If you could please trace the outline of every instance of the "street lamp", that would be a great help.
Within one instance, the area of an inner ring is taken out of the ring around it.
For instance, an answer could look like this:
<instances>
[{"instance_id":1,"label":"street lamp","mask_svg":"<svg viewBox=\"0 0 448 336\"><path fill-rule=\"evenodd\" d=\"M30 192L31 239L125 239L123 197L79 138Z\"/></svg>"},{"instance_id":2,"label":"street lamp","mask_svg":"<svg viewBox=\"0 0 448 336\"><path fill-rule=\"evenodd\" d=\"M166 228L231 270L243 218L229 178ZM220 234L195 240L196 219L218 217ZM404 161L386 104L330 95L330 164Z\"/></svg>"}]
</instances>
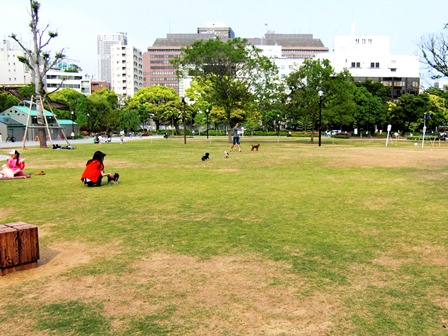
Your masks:
<instances>
[{"instance_id":1,"label":"street lamp","mask_svg":"<svg viewBox=\"0 0 448 336\"><path fill-rule=\"evenodd\" d=\"M279 138L280 125L279 120L280 116L281 115L277 114L277 134Z\"/></svg>"},{"instance_id":2,"label":"street lamp","mask_svg":"<svg viewBox=\"0 0 448 336\"><path fill-rule=\"evenodd\" d=\"M90 115L91 114L87 113L87 123L88 131L90 134Z\"/></svg>"},{"instance_id":3,"label":"street lamp","mask_svg":"<svg viewBox=\"0 0 448 336\"><path fill-rule=\"evenodd\" d=\"M72 127L72 132L71 134L73 140L75 135L74 128L74 111L71 111Z\"/></svg>"},{"instance_id":4,"label":"street lamp","mask_svg":"<svg viewBox=\"0 0 448 336\"><path fill-rule=\"evenodd\" d=\"M183 109L183 115L184 133L184 144L186 144L186 106L190 99L186 96L184 97L182 97Z\"/></svg>"},{"instance_id":5,"label":"street lamp","mask_svg":"<svg viewBox=\"0 0 448 336\"><path fill-rule=\"evenodd\" d=\"M322 100L324 92L321 90L318 91L319 99L319 136L318 134L319 138L318 145L320 148L321 144L321 137L322 119Z\"/></svg>"},{"instance_id":6,"label":"street lamp","mask_svg":"<svg viewBox=\"0 0 448 336\"><path fill-rule=\"evenodd\" d=\"M205 110L206 118L206 126L207 140L209 137L209 123L208 119L209 115L210 112L208 108Z\"/></svg>"}]
</instances>

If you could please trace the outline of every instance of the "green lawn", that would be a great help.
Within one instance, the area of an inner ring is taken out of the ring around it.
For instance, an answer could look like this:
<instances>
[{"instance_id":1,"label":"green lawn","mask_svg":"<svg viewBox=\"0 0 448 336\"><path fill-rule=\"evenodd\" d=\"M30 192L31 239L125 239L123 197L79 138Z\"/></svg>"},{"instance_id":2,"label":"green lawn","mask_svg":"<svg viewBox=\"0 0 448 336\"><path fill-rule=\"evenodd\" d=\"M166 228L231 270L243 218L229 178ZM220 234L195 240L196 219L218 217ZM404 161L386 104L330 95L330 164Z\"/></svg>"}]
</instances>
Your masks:
<instances>
[{"instance_id":1,"label":"green lawn","mask_svg":"<svg viewBox=\"0 0 448 336\"><path fill-rule=\"evenodd\" d=\"M0 277L0 334L22 335L448 335L448 214L446 184L448 180L448 145L428 142L424 149L409 142L391 142L385 148L385 141L332 139L324 138L322 148L297 138L242 138L242 152L231 152L227 159L223 153L230 147L223 138L196 137L183 144L183 138L157 139L97 145L80 145L73 151L31 148L22 151L29 172L44 170L47 175L14 181L0 181L0 223L22 221L39 226L41 260L39 268ZM120 172L120 184L87 189L79 180L85 163L97 148L105 152L106 172ZM250 143L261 143L260 151L250 151ZM200 156L209 151L211 159L203 163Z\"/></svg>"}]
</instances>

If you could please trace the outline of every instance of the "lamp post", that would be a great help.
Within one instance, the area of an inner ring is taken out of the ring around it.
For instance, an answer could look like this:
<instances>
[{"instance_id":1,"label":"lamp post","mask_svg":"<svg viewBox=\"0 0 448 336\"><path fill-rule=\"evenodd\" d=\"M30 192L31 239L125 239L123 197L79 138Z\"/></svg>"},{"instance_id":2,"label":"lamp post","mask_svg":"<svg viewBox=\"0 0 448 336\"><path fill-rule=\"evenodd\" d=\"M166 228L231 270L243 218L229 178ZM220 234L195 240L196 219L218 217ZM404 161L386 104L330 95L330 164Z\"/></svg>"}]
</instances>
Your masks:
<instances>
[{"instance_id":1,"label":"lamp post","mask_svg":"<svg viewBox=\"0 0 448 336\"><path fill-rule=\"evenodd\" d=\"M205 110L206 118L206 126L207 140L209 137L209 123L208 119L209 115L210 112L208 108Z\"/></svg>"},{"instance_id":2,"label":"lamp post","mask_svg":"<svg viewBox=\"0 0 448 336\"><path fill-rule=\"evenodd\" d=\"M74 111L71 111L72 127L72 132L71 134L73 140L75 135L74 128Z\"/></svg>"},{"instance_id":3,"label":"lamp post","mask_svg":"<svg viewBox=\"0 0 448 336\"><path fill-rule=\"evenodd\" d=\"M186 95L185 97L182 97L183 109L183 115L184 133L184 144L186 144L186 106L189 101L189 99Z\"/></svg>"},{"instance_id":4,"label":"lamp post","mask_svg":"<svg viewBox=\"0 0 448 336\"><path fill-rule=\"evenodd\" d=\"M319 99L319 124L318 145L320 148L321 144L321 137L322 119L322 103L323 93L325 93L321 90L318 91Z\"/></svg>"},{"instance_id":5,"label":"lamp post","mask_svg":"<svg viewBox=\"0 0 448 336\"><path fill-rule=\"evenodd\" d=\"M277 135L279 136L280 127L280 123L279 120L280 116L281 115L277 114Z\"/></svg>"},{"instance_id":6,"label":"lamp post","mask_svg":"<svg viewBox=\"0 0 448 336\"><path fill-rule=\"evenodd\" d=\"M87 113L87 125L88 131L90 134L90 115L91 114Z\"/></svg>"}]
</instances>

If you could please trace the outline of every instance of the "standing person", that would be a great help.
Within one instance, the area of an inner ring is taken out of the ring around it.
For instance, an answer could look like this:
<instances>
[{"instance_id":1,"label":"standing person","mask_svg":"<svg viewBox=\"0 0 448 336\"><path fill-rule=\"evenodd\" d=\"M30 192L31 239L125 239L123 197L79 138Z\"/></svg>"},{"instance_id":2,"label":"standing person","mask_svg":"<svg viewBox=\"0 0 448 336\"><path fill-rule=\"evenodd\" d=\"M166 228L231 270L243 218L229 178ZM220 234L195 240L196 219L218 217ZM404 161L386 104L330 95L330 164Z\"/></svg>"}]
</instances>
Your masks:
<instances>
[{"instance_id":1,"label":"standing person","mask_svg":"<svg viewBox=\"0 0 448 336\"><path fill-rule=\"evenodd\" d=\"M120 139L122 145L124 142L124 134L125 134L124 130L121 130L119 134L120 134Z\"/></svg>"},{"instance_id":2,"label":"standing person","mask_svg":"<svg viewBox=\"0 0 448 336\"><path fill-rule=\"evenodd\" d=\"M2 133L0 131L0 143L2 143Z\"/></svg>"},{"instance_id":3,"label":"standing person","mask_svg":"<svg viewBox=\"0 0 448 336\"><path fill-rule=\"evenodd\" d=\"M7 167L11 169L15 177L18 176L22 176L31 177L23 172L23 170L25 167L25 159L21 159L20 157L20 153L16 150L12 150L8 153L12 156L11 157L7 159Z\"/></svg>"},{"instance_id":4,"label":"standing person","mask_svg":"<svg viewBox=\"0 0 448 336\"><path fill-rule=\"evenodd\" d=\"M238 127L239 125L240 124L236 123L233 129L233 143L231 147L230 151L232 151L235 145L236 144L237 144L239 151L240 152L241 152L240 141L240 136L238 131Z\"/></svg>"},{"instance_id":5,"label":"standing person","mask_svg":"<svg viewBox=\"0 0 448 336\"><path fill-rule=\"evenodd\" d=\"M85 169L82 175L81 179L86 185L90 187L97 186L101 186L102 177L107 176L113 178L115 174L109 173L104 173L104 166L103 161L106 154L100 151L96 151L93 156L93 158L87 161Z\"/></svg>"}]
</instances>

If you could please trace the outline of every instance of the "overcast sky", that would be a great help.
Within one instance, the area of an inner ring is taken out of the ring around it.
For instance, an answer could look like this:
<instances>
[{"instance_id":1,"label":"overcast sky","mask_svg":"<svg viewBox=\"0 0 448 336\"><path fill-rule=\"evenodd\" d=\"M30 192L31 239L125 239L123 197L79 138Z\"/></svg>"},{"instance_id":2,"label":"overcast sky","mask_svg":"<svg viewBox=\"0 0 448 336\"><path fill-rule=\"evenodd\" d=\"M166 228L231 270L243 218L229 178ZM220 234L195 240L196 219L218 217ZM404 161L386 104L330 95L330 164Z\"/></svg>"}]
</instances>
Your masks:
<instances>
[{"instance_id":1,"label":"overcast sky","mask_svg":"<svg viewBox=\"0 0 448 336\"><path fill-rule=\"evenodd\" d=\"M349 35L354 22L357 34L370 35L391 36L391 52L395 54L418 55L417 44L423 35L441 32L448 21L448 0L377 0L373 1L357 0L320 0L310 1L288 0L162 0L82 0L72 1L50 0L38 0L41 4L40 16L42 28L48 24L52 30L58 31L59 35L50 45L50 51L57 51L64 47L68 57L79 61L85 73L97 75L97 51L96 42L97 34L101 32L128 32L128 44L132 45L144 52L159 37L166 37L166 33L195 33L197 28L209 22L219 22L231 27L238 37L261 37L268 30L278 33L294 33L313 34L314 38L320 38L326 46L332 49L334 35ZM29 25L29 0L0 0L0 33L3 39L14 32L25 40L30 40Z\"/></svg>"}]
</instances>

